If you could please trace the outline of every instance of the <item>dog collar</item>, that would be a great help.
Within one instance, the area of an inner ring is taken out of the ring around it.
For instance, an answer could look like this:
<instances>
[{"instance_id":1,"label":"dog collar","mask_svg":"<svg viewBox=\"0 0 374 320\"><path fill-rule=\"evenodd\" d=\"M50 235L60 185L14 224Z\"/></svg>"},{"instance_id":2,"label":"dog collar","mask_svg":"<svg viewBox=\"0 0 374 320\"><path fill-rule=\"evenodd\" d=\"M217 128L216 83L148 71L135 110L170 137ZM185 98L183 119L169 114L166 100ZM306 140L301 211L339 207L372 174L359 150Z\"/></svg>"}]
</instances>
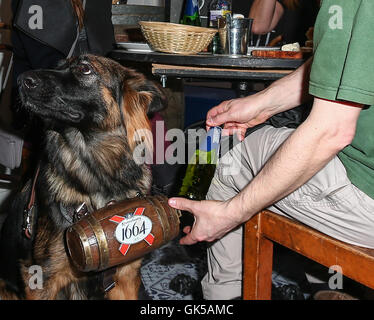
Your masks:
<instances>
[{"instance_id":1,"label":"dog collar","mask_svg":"<svg viewBox=\"0 0 374 320\"><path fill-rule=\"evenodd\" d=\"M72 224L78 221L89 213L90 213L87 206L84 202L76 208L72 206L67 206L63 205L60 201L59 206L59 208L62 215L69 224Z\"/></svg>"},{"instance_id":2,"label":"dog collar","mask_svg":"<svg viewBox=\"0 0 374 320\"><path fill-rule=\"evenodd\" d=\"M23 220L22 229L24 234L28 239L32 239L35 219L37 208L35 201L36 195L36 184L40 169L40 165L38 165L34 176L33 179L29 196L29 199L27 204L24 209L23 216Z\"/></svg>"}]
</instances>

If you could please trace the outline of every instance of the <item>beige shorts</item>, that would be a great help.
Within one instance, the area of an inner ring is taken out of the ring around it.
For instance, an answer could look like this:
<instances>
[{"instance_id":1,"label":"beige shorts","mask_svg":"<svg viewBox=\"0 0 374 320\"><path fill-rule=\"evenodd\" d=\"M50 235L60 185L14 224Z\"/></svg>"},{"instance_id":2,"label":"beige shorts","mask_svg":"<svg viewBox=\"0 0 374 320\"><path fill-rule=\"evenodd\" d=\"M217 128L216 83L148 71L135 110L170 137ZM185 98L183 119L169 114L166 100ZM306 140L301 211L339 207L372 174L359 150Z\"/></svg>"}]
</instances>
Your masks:
<instances>
[{"instance_id":1,"label":"beige shorts","mask_svg":"<svg viewBox=\"0 0 374 320\"><path fill-rule=\"evenodd\" d=\"M374 200L354 186L347 177L345 168L339 159L336 157L304 185L288 196L269 208L273 211L299 221L335 238L356 245L374 248ZM251 134L241 143L237 145L221 158L206 199L225 200L234 196L247 185L287 137L292 133L293 129L266 126ZM208 272L202 281L204 299L231 299L241 295L242 269L242 227L239 227L211 245L208 250Z\"/></svg>"}]
</instances>

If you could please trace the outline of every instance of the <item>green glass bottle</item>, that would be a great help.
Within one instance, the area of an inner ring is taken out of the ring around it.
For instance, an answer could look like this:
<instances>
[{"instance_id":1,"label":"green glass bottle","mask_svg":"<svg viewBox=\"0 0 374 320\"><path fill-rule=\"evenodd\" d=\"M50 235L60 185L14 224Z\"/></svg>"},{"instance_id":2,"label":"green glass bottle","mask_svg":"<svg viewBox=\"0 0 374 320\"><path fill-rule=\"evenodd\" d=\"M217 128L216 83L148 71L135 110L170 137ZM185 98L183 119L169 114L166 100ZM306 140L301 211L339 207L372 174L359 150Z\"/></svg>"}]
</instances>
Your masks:
<instances>
[{"instance_id":1,"label":"green glass bottle","mask_svg":"<svg viewBox=\"0 0 374 320\"><path fill-rule=\"evenodd\" d=\"M219 154L221 133L222 129L219 127L213 127L208 131L206 136L199 147L195 152L187 167L182 183L182 185L179 191L179 196L185 197L194 200L204 200L214 174L217 161Z\"/></svg>"},{"instance_id":2,"label":"green glass bottle","mask_svg":"<svg viewBox=\"0 0 374 320\"><path fill-rule=\"evenodd\" d=\"M199 11L198 0L186 0L184 12L181 22L181 24L196 26L201 26Z\"/></svg>"}]
</instances>

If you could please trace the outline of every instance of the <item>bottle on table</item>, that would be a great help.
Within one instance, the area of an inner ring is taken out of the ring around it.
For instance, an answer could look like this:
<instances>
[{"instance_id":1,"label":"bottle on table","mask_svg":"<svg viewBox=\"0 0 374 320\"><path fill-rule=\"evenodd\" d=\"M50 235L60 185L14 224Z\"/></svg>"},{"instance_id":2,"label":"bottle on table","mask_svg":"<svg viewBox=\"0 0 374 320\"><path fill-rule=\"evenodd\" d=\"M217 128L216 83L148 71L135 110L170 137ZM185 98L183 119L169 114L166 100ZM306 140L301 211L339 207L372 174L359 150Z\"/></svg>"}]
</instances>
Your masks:
<instances>
[{"instance_id":1,"label":"bottle on table","mask_svg":"<svg viewBox=\"0 0 374 320\"><path fill-rule=\"evenodd\" d=\"M186 0L184 8L184 12L183 16L181 20L181 24L196 26L201 26L200 18L199 13L199 9L198 0Z\"/></svg>"},{"instance_id":2,"label":"bottle on table","mask_svg":"<svg viewBox=\"0 0 374 320\"><path fill-rule=\"evenodd\" d=\"M220 17L224 17L227 13L231 13L232 11L232 4L230 0L213 0L210 2L209 9L209 27L218 29L218 18ZM210 46L210 50L213 54L217 54L222 53L219 36L218 32L214 37L212 41Z\"/></svg>"}]
</instances>

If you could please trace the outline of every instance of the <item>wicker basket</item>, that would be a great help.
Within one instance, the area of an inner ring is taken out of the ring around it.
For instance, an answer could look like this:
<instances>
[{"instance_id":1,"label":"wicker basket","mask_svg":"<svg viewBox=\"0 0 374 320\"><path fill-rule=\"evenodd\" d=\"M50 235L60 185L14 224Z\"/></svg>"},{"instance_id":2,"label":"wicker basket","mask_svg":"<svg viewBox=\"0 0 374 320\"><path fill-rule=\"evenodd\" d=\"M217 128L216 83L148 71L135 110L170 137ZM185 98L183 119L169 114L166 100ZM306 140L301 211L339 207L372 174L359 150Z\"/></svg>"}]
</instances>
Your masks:
<instances>
[{"instance_id":1,"label":"wicker basket","mask_svg":"<svg viewBox=\"0 0 374 320\"><path fill-rule=\"evenodd\" d=\"M153 50L169 53L186 54L195 54L204 50L211 42L217 30L211 28L207 28L171 23L161 22L139 21L143 35Z\"/></svg>"}]
</instances>

